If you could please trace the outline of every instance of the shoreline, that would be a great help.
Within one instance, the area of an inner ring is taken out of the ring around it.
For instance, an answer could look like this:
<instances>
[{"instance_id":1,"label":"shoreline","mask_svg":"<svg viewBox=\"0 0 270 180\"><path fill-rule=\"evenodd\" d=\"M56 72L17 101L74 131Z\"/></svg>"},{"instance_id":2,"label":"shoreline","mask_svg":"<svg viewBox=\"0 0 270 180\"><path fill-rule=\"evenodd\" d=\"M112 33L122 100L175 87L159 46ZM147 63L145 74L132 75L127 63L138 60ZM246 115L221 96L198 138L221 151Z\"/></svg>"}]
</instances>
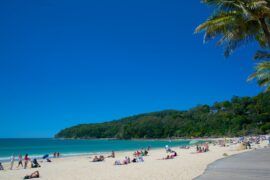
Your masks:
<instances>
[{"instance_id":1,"label":"shoreline","mask_svg":"<svg viewBox=\"0 0 270 180\"><path fill-rule=\"evenodd\" d=\"M37 170L40 172L42 180L58 180L91 179L96 180L119 179L121 180L128 179L134 180L139 179L161 179L178 180L180 179L187 180L195 178L203 174L208 165L219 159L225 158L224 153L228 154L228 156L245 152L251 151L253 150L247 150L237 151L233 149L234 145L223 147L217 145L209 144L210 151L205 153L196 153L195 147L191 147L190 149L181 149L178 147L172 147L172 149L176 151L179 156L173 159L167 160L160 160L167 155L164 148L151 149L149 152L149 156L144 156L144 163L132 163L127 165L115 166L114 163L115 160L123 160L126 156L133 157L132 155L134 151L116 151L116 158L106 158L104 162L99 162L95 163L91 162L92 159L95 154L90 155L92 158L89 158L89 155L66 157L62 158L51 158L52 162L48 163L44 161L40 161L41 168L35 169L29 169L31 168L24 169L20 168L15 170L8 170L0 171L0 179L11 180L19 180L27 174L29 174ZM260 145L254 145L254 148L263 148L267 145L267 141L263 141ZM9 163L4 163L5 170L9 167ZM106 157L110 154L105 152L104 156ZM18 163L14 163L14 167L16 167Z\"/></svg>"},{"instance_id":2,"label":"shoreline","mask_svg":"<svg viewBox=\"0 0 270 180\"><path fill-rule=\"evenodd\" d=\"M113 150L113 151L120 152L137 150L138 146L135 147L131 147L125 148L119 150L115 149L108 149L97 151L99 150L85 151L75 151L65 152L57 150L53 150L45 152L39 153L34 153L28 152L30 158L42 159L42 158L45 154L49 154L49 158L53 158L51 154L55 151L60 152L62 158L68 157L79 156L96 154L109 153ZM173 140L155 139L133 139L131 140L117 140L120 141L132 141L137 142L135 141L147 142L147 140L150 144L152 141L159 142L157 141L164 142L168 142L169 146L174 147L178 147L190 145L188 141L190 140L175 139ZM85 141L93 141L111 141L107 139L66 139L64 140ZM12 153L12 149L10 155L1 156L0 157L0 162L8 162ZM156 147L149 144L152 149L162 148L166 145ZM35 139L39 140L40 139L53 139L58 140L60 139L50 138L34 138ZM169 144L172 143L177 143L175 142L181 142L185 144ZM18 160L17 154L15 152L15 160ZM205 142L205 140L197 140L201 142ZM143 146L139 148L147 148L147 146ZM30 138L28 139L34 139ZM20 138L23 139L25 138Z\"/></svg>"}]
</instances>

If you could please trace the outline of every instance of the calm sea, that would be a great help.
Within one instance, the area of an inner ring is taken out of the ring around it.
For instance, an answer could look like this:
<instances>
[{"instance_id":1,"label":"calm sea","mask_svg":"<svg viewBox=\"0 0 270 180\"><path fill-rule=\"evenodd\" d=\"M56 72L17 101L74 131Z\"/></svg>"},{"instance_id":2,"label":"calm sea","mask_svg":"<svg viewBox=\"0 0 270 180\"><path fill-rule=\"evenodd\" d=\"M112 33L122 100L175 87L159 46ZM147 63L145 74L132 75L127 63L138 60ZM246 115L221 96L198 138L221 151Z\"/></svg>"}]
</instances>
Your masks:
<instances>
[{"instance_id":1,"label":"calm sea","mask_svg":"<svg viewBox=\"0 0 270 180\"><path fill-rule=\"evenodd\" d=\"M7 161L9 157L13 154L16 156L19 154L23 155L27 153L32 157L37 157L37 158L41 157L46 154L50 154L50 157L53 152L60 152L64 156L70 156L74 155L87 154L107 152L111 152L112 150L117 151L130 150L134 150L142 148L146 148L149 146L152 148L158 148L165 147L165 145L174 146L179 146L188 145L190 141L180 140L174 140L170 141L162 140L66 140L56 139L43 138L39 139L0 139L0 161Z\"/></svg>"}]
</instances>

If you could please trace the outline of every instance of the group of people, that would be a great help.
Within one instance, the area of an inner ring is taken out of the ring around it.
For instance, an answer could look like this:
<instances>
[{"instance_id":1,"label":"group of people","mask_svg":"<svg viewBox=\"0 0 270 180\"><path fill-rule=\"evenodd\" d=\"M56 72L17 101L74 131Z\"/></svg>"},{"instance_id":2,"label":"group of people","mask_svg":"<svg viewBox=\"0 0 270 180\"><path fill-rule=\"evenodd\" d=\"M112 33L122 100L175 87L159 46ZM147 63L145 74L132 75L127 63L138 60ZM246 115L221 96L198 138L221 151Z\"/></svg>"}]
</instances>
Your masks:
<instances>
[{"instance_id":1,"label":"group of people","mask_svg":"<svg viewBox=\"0 0 270 180\"><path fill-rule=\"evenodd\" d=\"M177 152L175 151L173 151L169 152L173 154L169 154L164 158L161 160L166 160L175 158L177 156Z\"/></svg>"},{"instance_id":2,"label":"group of people","mask_svg":"<svg viewBox=\"0 0 270 180\"><path fill-rule=\"evenodd\" d=\"M60 153L58 152L54 152L53 155L54 158L59 158L60 157Z\"/></svg>"},{"instance_id":3,"label":"group of people","mask_svg":"<svg viewBox=\"0 0 270 180\"><path fill-rule=\"evenodd\" d=\"M32 161L30 158L28 154L25 154L24 158L20 153L17 158L18 162L17 168L21 167L20 166L25 169L29 166L30 163L32 169L33 168L38 168L42 166L38 163L38 162L36 158L35 157ZM15 156L14 155L13 153L10 158L10 165L9 169L12 170L13 170L14 164L16 160ZM45 155L44 154L43 159L46 159L47 162L51 162L50 158L49 160L49 155ZM60 153L58 152L53 154L55 158L60 156ZM35 172L31 174L33 175L29 175L29 177L36 176L37 172L37 171ZM4 170L4 168L1 162L0 163L0 170Z\"/></svg>"},{"instance_id":4,"label":"group of people","mask_svg":"<svg viewBox=\"0 0 270 180\"><path fill-rule=\"evenodd\" d=\"M98 156L100 157L96 156L94 157L92 161L93 162L100 162L105 160L105 157L102 155ZM115 153L116 152L112 151L111 155L107 156L107 158L115 158Z\"/></svg>"},{"instance_id":5,"label":"group of people","mask_svg":"<svg viewBox=\"0 0 270 180\"><path fill-rule=\"evenodd\" d=\"M29 163L30 161L31 163L31 160L28 156L28 154L25 154L24 158L23 158L21 154L19 154L18 157L18 163L17 168L21 167L20 166L24 168L25 169L26 169ZM10 170L12 170L14 165L15 159L15 157L13 153L10 158ZM23 164L23 159L24 161L24 162Z\"/></svg>"},{"instance_id":6,"label":"group of people","mask_svg":"<svg viewBox=\"0 0 270 180\"><path fill-rule=\"evenodd\" d=\"M131 161L130 157L126 156L124 160L121 162L120 160L116 160L114 164L115 165L126 165L132 163L144 162L144 160L142 156L135 156Z\"/></svg>"},{"instance_id":7,"label":"group of people","mask_svg":"<svg viewBox=\"0 0 270 180\"><path fill-rule=\"evenodd\" d=\"M37 160L37 159L34 158L32 162L28 155L29 154L25 154L24 158L23 158L21 154L19 154L18 157L18 164L17 168L21 166L25 169L27 168L29 163L31 163L31 168L36 168L41 167ZM33 174L27 175L23 178L25 179L39 178L40 177L39 172L40 171L36 171L32 173ZM14 155L12 154L10 158L10 168L8 169L12 170L14 165L15 159L16 159ZM0 163L0 170L4 170L4 168L1 162ZM23 159L24 161L24 162L23 164Z\"/></svg>"},{"instance_id":8,"label":"group of people","mask_svg":"<svg viewBox=\"0 0 270 180\"><path fill-rule=\"evenodd\" d=\"M206 144L198 145L197 143L196 148L197 153L209 152L207 151L209 151L209 147L208 143L204 143Z\"/></svg>"},{"instance_id":9,"label":"group of people","mask_svg":"<svg viewBox=\"0 0 270 180\"><path fill-rule=\"evenodd\" d=\"M105 157L102 155L98 156L100 157L96 156L94 157L92 161L93 162L100 162L105 160Z\"/></svg>"},{"instance_id":10,"label":"group of people","mask_svg":"<svg viewBox=\"0 0 270 180\"><path fill-rule=\"evenodd\" d=\"M148 154L148 150L147 149L143 150L143 148L141 151L137 150L138 151L135 151L133 155L136 157L141 156L147 156Z\"/></svg>"}]
</instances>

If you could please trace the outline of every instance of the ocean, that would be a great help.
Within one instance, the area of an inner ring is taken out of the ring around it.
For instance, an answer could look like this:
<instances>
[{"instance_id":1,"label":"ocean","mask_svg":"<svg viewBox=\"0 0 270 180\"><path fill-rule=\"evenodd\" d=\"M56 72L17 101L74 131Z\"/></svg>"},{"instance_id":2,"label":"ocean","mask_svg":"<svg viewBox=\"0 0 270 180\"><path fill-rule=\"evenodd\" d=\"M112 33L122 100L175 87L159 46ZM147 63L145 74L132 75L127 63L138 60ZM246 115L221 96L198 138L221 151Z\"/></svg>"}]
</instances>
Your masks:
<instances>
[{"instance_id":1,"label":"ocean","mask_svg":"<svg viewBox=\"0 0 270 180\"><path fill-rule=\"evenodd\" d=\"M147 148L149 146L152 148L162 148L168 145L172 147L188 145L190 141L186 140L171 140L173 141L165 140L78 140L64 139L42 138L29 138L27 139L19 138L17 139L0 139L0 162L8 161L10 156L13 154L17 157L20 153L24 156L27 152L30 157L40 158L46 154L50 154L50 158L54 152L59 152L63 156L69 156L89 154L108 152L115 151L135 150L143 148Z\"/></svg>"}]
</instances>

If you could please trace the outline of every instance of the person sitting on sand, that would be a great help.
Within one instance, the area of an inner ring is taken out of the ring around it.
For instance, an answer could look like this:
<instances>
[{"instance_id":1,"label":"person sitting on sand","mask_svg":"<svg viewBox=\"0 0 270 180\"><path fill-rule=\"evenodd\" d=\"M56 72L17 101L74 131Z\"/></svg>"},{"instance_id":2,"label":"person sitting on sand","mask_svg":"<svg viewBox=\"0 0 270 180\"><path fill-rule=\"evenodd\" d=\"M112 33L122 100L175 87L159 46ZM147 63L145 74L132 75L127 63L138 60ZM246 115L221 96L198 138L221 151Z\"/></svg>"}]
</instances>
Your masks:
<instances>
[{"instance_id":1,"label":"person sitting on sand","mask_svg":"<svg viewBox=\"0 0 270 180\"><path fill-rule=\"evenodd\" d=\"M23 178L26 179L39 178L40 177L39 172L40 171L37 171L33 172L31 175L27 175Z\"/></svg>"},{"instance_id":2,"label":"person sitting on sand","mask_svg":"<svg viewBox=\"0 0 270 180\"><path fill-rule=\"evenodd\" d=\"M0 170L4 170L2 163L0 161Z\"/></svg>"},{"instance_id":3,"label":"person sitting on sand","mask_svg":"<svg viewBox=\"0 0 270 180\"><path fill-rule=\"evenodd\" d=\"M169 156L171 155L168 155L164 158L161 159L164 160L173 159L175 157L173 155Z\"/></svg>"},{"instance_id":4,"label":"person sitting on sand","mask_svg":"<svg viewBox=\"0 0 270 180\"><path fill-rule=\"evenodd\" d=\"M104 159L105 159L103 155L100 155L99 160L100 161L104 161Z\"/></svg>"},{"instance_id":5,"label":"person sitting on sand","mask_svg":"<svg viewBox=\"0 0 270 180\"><path fill-rule=\"evenodd\" d=\"M120 161L118 160L116 160L114 164L115 165L122 165Z\"/></svg>"},{"instance_id":6,"label":"person sitting on sand","mask_svg":"<svg viewBox=\"0 0 270 180\"><path fill-rule=\"evenodd\" d=\"M107 157L109 158L115 158L115 153L116 152L112 151L112 154Z\"/></svg>"},{"instance_id":7,"label":"person sitting on sand","mask_svg":"<svg viewBox=\"0 0 270 180\"><path fill-rule=\"evenodd\" d=\"M140 156L136 158L136 162L144 162L144 160L142 156Z\"/></svg>"},{"instance_id":8,"label":"person sitting on sand","mask_svg":"<svg viewBox=\"0 0 270 180\"><path fill-rule=\"evenodd\" d=\"M148 154L148 152L145 148L144 155L147 156Z\"/></svg>"},{"instance_id":9,"label":"person sitting on sand","mask_svg":"<svg viewBox=\"0 0 270 180\"><path fill-rule=\"evenodd\" d=\"M136 163L136 158L133 158L131 161L131 162Z\"/></svg>"},{"instance_id":10,"label":"person sitting on sand","mask_svg":"<svg viewBox=\"0 0 270 180\"><path fill-rule=\"evenodd\" d=\"M99 159L96 155L92 161L93 162L97 162Z\"/></svg>"},{"instance_id":11,"label":"person sitting on sand","mask_svg":"<svg viewBox=\"0 0 270 180\"><path fill-rule=\"evenodd\" d=\"M97 162L104 161L104 159L105 159L103 155L100 155L100 157L95 156L93 160L91 161L93 162Z\"/></svg>"},{"instance_id":12,"label":"person sitting on sand","mask_svg":"<svg viewBox=\"0 0 270 180\"><path fill-rule=\"evenodd\" d=\"M37 159L34 159L31 165L32 168L36 168L41 167L39 163L38 164Z\"/></svg>"},{"instance_id":13,"label":"person sitting on sand","mask_svg":"<svg viewBox=\"0 0 270 180\"><path fill-rule=\"evenodd\" d=\"M130 158L129 157L125 157L125 161L124 159L123 164L129 164L130 162Z\"/></svg>"}]
</instances>

